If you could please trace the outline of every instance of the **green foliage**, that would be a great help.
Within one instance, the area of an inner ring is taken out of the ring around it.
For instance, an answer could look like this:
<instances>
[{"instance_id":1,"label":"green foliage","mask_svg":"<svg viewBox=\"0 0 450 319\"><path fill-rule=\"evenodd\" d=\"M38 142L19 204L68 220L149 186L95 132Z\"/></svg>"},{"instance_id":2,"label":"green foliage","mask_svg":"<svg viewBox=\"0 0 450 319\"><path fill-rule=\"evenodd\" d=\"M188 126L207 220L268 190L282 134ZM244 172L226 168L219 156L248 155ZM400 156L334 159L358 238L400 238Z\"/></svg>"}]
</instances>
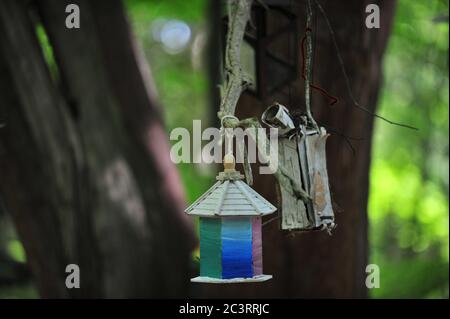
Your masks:
<instances>
[{"instance_id":1,"label":"green foliage","mask_svg":"<svg viewBox=\"0 0 450 319\"><path fill-rule=\"evenodd\" d=\"M15 239L8 241L8 252L12 259L18 262L22 263L26 262L26 257L24 249L20 241Z\"/></svg>"},{"instance_id":2,"label":"green foliage","mask_svg":"<svg viewBox=\"0 0 450 319\"><path fill-rule=\"evenodd\" d=\"M399 0L397 13L384 64L385 79L378 112L392 119L418 127L420 131L410 131L378 121L375 126L369 207L371 262L379 265L381 270L381 287L371 291L373 297L448 297L449 228L448 209L448 72L448 23L434 24L433 17L448 13L448 3L444 1L411 1Z\"/></svg>"},{"instance_id":3,"label":"green foliage","mask_svg":"<svg viewBox=\"0 0 450 319\"><path fill-rule=\"evenodd\" d=\"M129 15L131 16L133 22L142 23L144 24L162 17L171 18L175 18L183 20L189 23L196 23L205 19L205 9L208 2L205 0L189 0L191 1L173 0L169 1L165 0L154 0L150 1L146 0L125 0Z\"/></svg>"},{"instance_id":4,"label":"green foliage","mask_svg":"<svg viewBox=\"0 0 450 319\"><path fill-rule=\"evenodd\" d=\"M42 24L37 24L36 28L35 26L35 31L40 44L43 56L49 68L50 72L51 75L53 79L56 79L58 75L58 72L56 63L53 52L52 46L51 46L46 32Z\"/></svg>"},{"instance_id":5,"label":"green foliage","mask_svg":"<svg viewBox=\"0 0 450 319\"><path fill-rule=\"evenodd\" d=\"M192 119L208 120L210 113L207 106L208 92L208 84L206 68L203 62L205 54L202 50L206 33L205 24L207 4L206 0L184 1L153 1L150 5L149 1L130 0L126 2L133 26L133 30L137 35L140 43L150 64L165 116L166 124L169 130L175 127L184 127L188 128L192 126ZM164 46L157 42L152 35L154 28L153 23L163 20L173 20L175 19L188 24L191 30L191 39L186 49L177 54L169 54L164 50Z\"/></svg>"},{"instance_id":6,"label":"green foliage","mask_svg":"<svg viewBox=\"0 0 450 319\"><path fill-rule=\"evenodd\" d=\"M36 299L39 297L37 291L35 287L31 285L21 286L23 285L7 287L0 289L0 299Z\"/></svg>"},{"instance_id":7,"label":"green foliage","mask_svg":"<svg viewBox=\"0 0 450 319\"><path fill-rule=\"evenodd\" d=\"M380 289L372 289L372 297L379 298L439 298L446 295L448 290L448 264L444 262L433 260L425 260L418 258L411 259L405 258L396 262L386 261L380 265L381 272L380 279Z\"/></svg>"}]
</instances>

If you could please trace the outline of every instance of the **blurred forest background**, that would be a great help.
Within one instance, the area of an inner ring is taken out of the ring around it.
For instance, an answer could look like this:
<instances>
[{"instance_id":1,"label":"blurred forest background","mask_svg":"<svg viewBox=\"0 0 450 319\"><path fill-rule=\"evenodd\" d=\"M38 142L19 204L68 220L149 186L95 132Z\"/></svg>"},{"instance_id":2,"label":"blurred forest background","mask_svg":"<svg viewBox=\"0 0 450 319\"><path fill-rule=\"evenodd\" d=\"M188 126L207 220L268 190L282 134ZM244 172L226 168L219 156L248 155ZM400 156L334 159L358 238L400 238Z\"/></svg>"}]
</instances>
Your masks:
<instances>
[{"instance_id":1,"label":"blurred forest background","mask_svg":"<svg viewBox=\"0 0 450 319\"><path fill-rule=\"evenodd\" d=\"M448 158L449 154L448 115L448 1L399 0L387 51L384 60L384 80L377 112L388 118L418 127L419 131L400 129L381 121L375 121L374 139L370 179L369 214L369 235L370 263L379 264L381 271L381 288L368 291L370 296L376 298L408 297L423 298L448 298L449 282L449 210L448 203L449 183ZM126 5L135 33L150 63L160 100L163 106L167 132L176 127L192 128L192 119L201 119L203 123L214 125L216 110L211 108L211 84L208 79L208 18L209 2L205 0L152 0L126 0ZM7 266L2 267L2 260L12 258L18 263L26 263L25 254L6 214L0 214L0 244L9 256L0 256L0 297L38 297L32 281L24 272L21 281L11 281ZM201 195L209 186L215 175L215 166L179 164L179 169L189 203ZM45 48L46 38L41 34L41 39ZM44 52L49 59L51 53Z\"/></svg>"}]
</instances>

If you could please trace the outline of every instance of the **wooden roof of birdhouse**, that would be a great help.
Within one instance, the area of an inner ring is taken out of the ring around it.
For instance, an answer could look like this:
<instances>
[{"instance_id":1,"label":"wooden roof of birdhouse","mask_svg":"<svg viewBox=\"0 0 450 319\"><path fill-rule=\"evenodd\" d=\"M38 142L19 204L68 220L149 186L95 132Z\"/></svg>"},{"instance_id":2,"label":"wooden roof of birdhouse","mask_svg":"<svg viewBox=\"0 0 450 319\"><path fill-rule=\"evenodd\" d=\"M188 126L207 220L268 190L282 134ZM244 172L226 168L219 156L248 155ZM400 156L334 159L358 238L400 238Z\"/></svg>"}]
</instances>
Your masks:
<instances>
[{"instance_id":1,"label":"wooden roof of birdhouse","mask_svg":"<svg viewBox=\"0 0 450 319\"><path fill-rule=\"evenodd\" d=\"M243 176L234 170L234 162L231 168L227 168L227 162L225 165L225 171L220 173L217 177L218 181L207 191L190 206L185 210L186 214L204 216L258 216L270 214L276 211L276 207L269 202L244 182L242 181Z\"/></svg>"}]
</instances>

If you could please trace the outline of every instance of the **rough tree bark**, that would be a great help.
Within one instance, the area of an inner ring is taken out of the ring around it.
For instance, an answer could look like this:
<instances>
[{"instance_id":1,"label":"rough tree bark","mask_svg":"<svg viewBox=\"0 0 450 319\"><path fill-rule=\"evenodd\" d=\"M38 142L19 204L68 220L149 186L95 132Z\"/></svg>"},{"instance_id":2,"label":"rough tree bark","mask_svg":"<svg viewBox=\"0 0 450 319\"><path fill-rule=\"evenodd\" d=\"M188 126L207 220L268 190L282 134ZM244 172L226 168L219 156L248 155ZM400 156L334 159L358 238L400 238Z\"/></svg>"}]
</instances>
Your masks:
<instances>
[{"instance_id":1,"label":"rough tree bark","mask_svg":"<svg viewBox=\"0 0 450 319\"><path fill-rule=\"evenodd\" d=\"M0 130L0 192L7 210L11 213L42 297L147 297L182 296L187 294L190 253L196 242L191 223L183 213L184 197L176 170L169 158L169 147L156 100L150 73L135 45L120 1L76 1L81 9L81 29L65 28L65 8L72 1L50 0L5 0L0 2L0 121L6 125ZM48 35L57 66L57 77L53 80L36 36L36 23L42 23ZM65 286L65 266L72 263L79 264L81 272L81 289L68 290Z\"/></svg>"},{"instance_id":2,"label":"rough tree bark","mask_svg":"<svg viewBox=\"0 0 450 319\"><path fill-rule=\"evenodd\" d=\"M366 297L365 270L368 261L367 224L367 205L371 142L373 118L354 107L347 93L344 80L326 24L312 0L312 5L315 17L312 25L314 41L313 82L339 98L339 103L329 108L327 100L316 91L312 90L312 111L317 122L350 137L364 138L364 141L352 141L355 148L355 155L350 151L344 139L336 135L328 138L327 157L330 183L333 199L338 206L334 209L338 226L331 237L325 232L315 232L292 234L280 231L277 222L268 223L263 230L264 272L273 275L273 280L259 284L212 286L202 285L204 296L226 297ZM394 14L395 1L330 1L318 0L326 11L335 33L351 83L352 89L357 100L371 111L375 110L382 77L381 65ZM258 115L275 100L287 106L293 111L302 105L304 110L304 81L300 78L292 84L290 95L287 88L281 93L260 102L248 93L242 96L237 107L237 114L240 119ZM276 203L275 178L255 174L254 188L266 198ZM365 8L370 2L380 5L381 29L366 29L365 24ZM300 35L305 33L306 1L290 1L299 17ZM300 45L301 38L296 43L291 45ZM290 44L282 43L284 49Z\"/></svg>"}]
</instances>

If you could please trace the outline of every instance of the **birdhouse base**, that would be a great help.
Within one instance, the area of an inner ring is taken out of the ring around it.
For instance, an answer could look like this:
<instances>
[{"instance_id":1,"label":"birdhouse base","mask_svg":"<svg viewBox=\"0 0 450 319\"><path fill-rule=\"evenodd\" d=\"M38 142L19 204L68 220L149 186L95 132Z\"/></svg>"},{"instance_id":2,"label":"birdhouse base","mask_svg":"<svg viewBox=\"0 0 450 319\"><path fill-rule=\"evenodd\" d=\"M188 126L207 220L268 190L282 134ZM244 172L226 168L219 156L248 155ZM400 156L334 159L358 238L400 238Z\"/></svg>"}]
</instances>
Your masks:
<instances>
[{"instance_id":1,"label":"birdhouse base","mask_svg":"<svg viewBox=\"0 0 450 319\"><path fill-rule=\"evenodd\" d=\"M238 278L224 279L216 278L201 276L196 277L191 279L191 282L208 283L216 283L220 284L233 283L242 283L257 282L261 282L266 281L272 279L272 275L266 275L262 274L264 275L259 275L249 278Z\"/></svg>"}]
</instances>

